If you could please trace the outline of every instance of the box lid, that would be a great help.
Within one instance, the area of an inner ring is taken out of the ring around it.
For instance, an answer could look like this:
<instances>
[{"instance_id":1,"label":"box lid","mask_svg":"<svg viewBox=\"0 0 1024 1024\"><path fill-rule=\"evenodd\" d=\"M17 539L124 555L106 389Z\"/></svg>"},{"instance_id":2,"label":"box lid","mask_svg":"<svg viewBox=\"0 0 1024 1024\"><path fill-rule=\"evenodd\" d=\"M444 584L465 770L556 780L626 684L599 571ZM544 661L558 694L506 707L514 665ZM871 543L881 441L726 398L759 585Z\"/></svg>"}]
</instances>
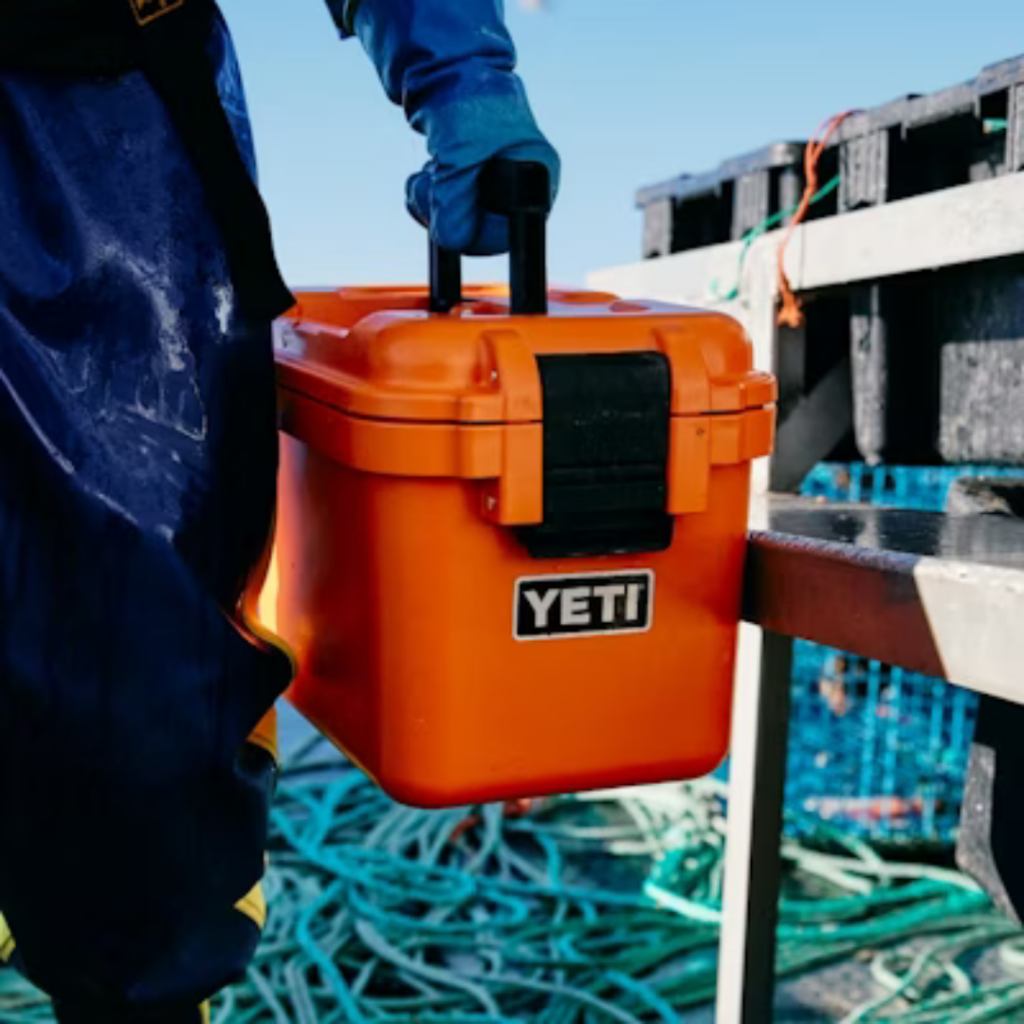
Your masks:
<instances>
[{"instance_id":1,"label":"box lid","mask_svg":"<svg viewBox=\"0 0 1024 1024\"><path fill-rule=\"evenodd\" d=\"M503 288L467 288L465 302L450 314L436 315L427 312L428 296L424 287L388 287L301 293L297 308L276 326L275 341L279 386L356 417L403 422L481 424L538 422L544 419L537 356L661 352L671 364L671 415L686 416L734 412L771 405L777 396L774 378L752 368L752 349L740 325L723 314L647 302L626 302L606 293L551 291L549 316L511 317Z\"/></svg>"}]
</instances>

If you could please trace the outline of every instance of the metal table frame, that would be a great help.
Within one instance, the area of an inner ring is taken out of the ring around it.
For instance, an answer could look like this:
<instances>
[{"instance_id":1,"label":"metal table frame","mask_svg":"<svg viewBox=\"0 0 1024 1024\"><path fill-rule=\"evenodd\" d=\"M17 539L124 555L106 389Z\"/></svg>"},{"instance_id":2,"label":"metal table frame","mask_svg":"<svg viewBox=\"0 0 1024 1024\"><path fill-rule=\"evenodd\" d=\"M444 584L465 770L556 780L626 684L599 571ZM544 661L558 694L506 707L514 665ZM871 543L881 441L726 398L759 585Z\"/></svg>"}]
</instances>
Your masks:
<instances>
[{"instance_id":1,"label":"metal table frame","mask_svg":"<svg viewBox=\"0 0 1024 1024\"><path fill-rule=\"evenodd\" d=\"M787 748L793 638L804 638L948 680L976 691L1024 704L1024 522L989 516L953 518L937 514L856 507L822 506L785 498L773 503L769 530L752 533L747 571L744 619L764 628L760 672L738 673L730 783L726 877L717 1007L718 1024L767 1024L772 1018L783 796Z\"/></svg>"}]
</instances>

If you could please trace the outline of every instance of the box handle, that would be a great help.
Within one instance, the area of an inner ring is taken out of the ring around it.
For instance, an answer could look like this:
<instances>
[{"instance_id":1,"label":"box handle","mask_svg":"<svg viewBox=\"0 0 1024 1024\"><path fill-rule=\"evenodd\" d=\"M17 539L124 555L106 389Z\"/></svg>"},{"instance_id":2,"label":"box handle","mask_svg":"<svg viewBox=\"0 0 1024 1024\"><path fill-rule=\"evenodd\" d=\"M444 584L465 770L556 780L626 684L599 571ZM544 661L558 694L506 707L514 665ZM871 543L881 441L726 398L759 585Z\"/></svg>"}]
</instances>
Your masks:
<instances>
[{"instance_id":1,"label":"box handle","mask_svg":"<svg viewBox=\"0 0 1024 1024\"><path fill-rule=\"evenodd\" d=\"M497 158L485 165L480 178L481 207L487 212L509 218L511 310L513 315L542 315L547 313L546 224L551 205L551 187L549 171L543 163ZM462 275L460 253L440 247L430 240L430 310L437 313L448 313L462 302Z\"/></svg>"}]
</instances>

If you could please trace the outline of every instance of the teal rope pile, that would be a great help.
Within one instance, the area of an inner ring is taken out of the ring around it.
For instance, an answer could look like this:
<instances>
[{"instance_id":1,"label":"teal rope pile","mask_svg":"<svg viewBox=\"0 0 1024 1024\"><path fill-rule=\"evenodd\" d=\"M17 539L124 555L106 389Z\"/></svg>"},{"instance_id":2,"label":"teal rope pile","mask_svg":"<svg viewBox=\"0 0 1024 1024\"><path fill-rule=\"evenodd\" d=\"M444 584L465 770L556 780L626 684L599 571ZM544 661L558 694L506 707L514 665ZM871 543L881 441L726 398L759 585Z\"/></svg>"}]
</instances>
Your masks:
<instances>
[{"instance_id":1,"label":"teal rope pile","mask_svg":"<svg viewBox=\"0 0 1024 1024\"><path fill-rule=\"evenodd\" d=\"M333 759L318 763L311 745L285 766L274 818L267 894L271 909L263 944L245 979L215 1002L215 1024L361 1022L597 1024L677 1021L682 1011L714 999L725 843L724 788L714 781L541 801L524 817L507 817L500 806L426 813L394 805L358 771ZM785 841L786 882L780 917L779 974L785 977L868 954L880 996L847 1018L849 1024L897 1019L914 1024L1009 1019L1024 1006L1024 943L1021 932L997 915L979 889L954 871L885 862L867 846L839 834L819 832L813 843ZM0 1023L51 1021L46 999L8 972L0 972ZM1000 950L1007 980L979 985L965 965L970 956L988 948Z\"/></svg>"},{"instance_id":2,"label":"teal rope pile","mask_svg":"<svg viewBox=\"0 0 1024 1024\"><path fill-rule=\"evenodd\" d=\"M50 1008L50 1001L40 992L25 982L10 969L0 970L0 1021L4 1024L32 1024L36 1022L52 1022L54 1018Z\"/></svg>"},{"instance_id":3,"label":"teal rope pile","mask_svg":"<svg viewBox=\"0 0 1024 1024\"><path fill-rule=\"evenodd\" d=\"M842 1024L861 1024L896 1020L910 1024L965 1024L976 1021L1018 1019L1024 1004L1024 945L1021 930L992 908L986 895L965 875L941 868L885 861L864 842L816 822L803 822L795 833L815 836L812 842L784 840L782 851L786 878L779 913L777 975L785 977L846 960L868 958L872 975L883 994L843 1018ZM718 858L707 856L708 834L668 835L669 851L656 862L644 891L660 905L686 915L697 909L721 908L721 839L709 843ZM998 949L1007 980L980 985L961 962L988 949ZM716 872L706 878L693 870L697 858L716 863ZM793 892L816 892L816 898L795 898Z\"/></svg>"}]
</instances>

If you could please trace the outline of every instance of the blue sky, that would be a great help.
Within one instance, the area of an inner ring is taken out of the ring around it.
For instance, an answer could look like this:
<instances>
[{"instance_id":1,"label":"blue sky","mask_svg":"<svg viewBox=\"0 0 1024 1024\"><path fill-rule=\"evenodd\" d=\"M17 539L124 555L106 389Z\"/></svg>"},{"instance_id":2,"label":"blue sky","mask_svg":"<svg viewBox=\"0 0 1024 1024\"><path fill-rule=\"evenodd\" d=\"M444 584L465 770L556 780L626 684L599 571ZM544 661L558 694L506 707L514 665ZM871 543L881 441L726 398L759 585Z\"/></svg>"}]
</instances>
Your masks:
<instances>
[{"instance_id":1,"label":"blue sky","mask_svg":"<svg viewBox=\"0 0 1024 1024\"><path fill-rule=\"evenodd\" d=\"M846 108L872 105L909 92L928 92L974 76L984 65L1024 52L1024 4L1019 0L864 0L852 4L774 0L554 0L550 13L526 13L507 0L509 19L520 50L521 68L542 126L562 153L565 169L562 195L551 226L551 277L562 284L581 284L587 270L639 258L641 217L632 204L636 188L685 171L698 171L775 140L806 138L827 115ZM293 285L417 281L425 275L425 240L403 209L404 179L424 161L424 143L406 127L401 111L388 103L357 41L339 42L322 0L221 0L240 52L257 139L263 189L273 218L282 266ZM475 260L467 275L478 279L498 276L502 267Z\"/></svg>"}]
</instances>

